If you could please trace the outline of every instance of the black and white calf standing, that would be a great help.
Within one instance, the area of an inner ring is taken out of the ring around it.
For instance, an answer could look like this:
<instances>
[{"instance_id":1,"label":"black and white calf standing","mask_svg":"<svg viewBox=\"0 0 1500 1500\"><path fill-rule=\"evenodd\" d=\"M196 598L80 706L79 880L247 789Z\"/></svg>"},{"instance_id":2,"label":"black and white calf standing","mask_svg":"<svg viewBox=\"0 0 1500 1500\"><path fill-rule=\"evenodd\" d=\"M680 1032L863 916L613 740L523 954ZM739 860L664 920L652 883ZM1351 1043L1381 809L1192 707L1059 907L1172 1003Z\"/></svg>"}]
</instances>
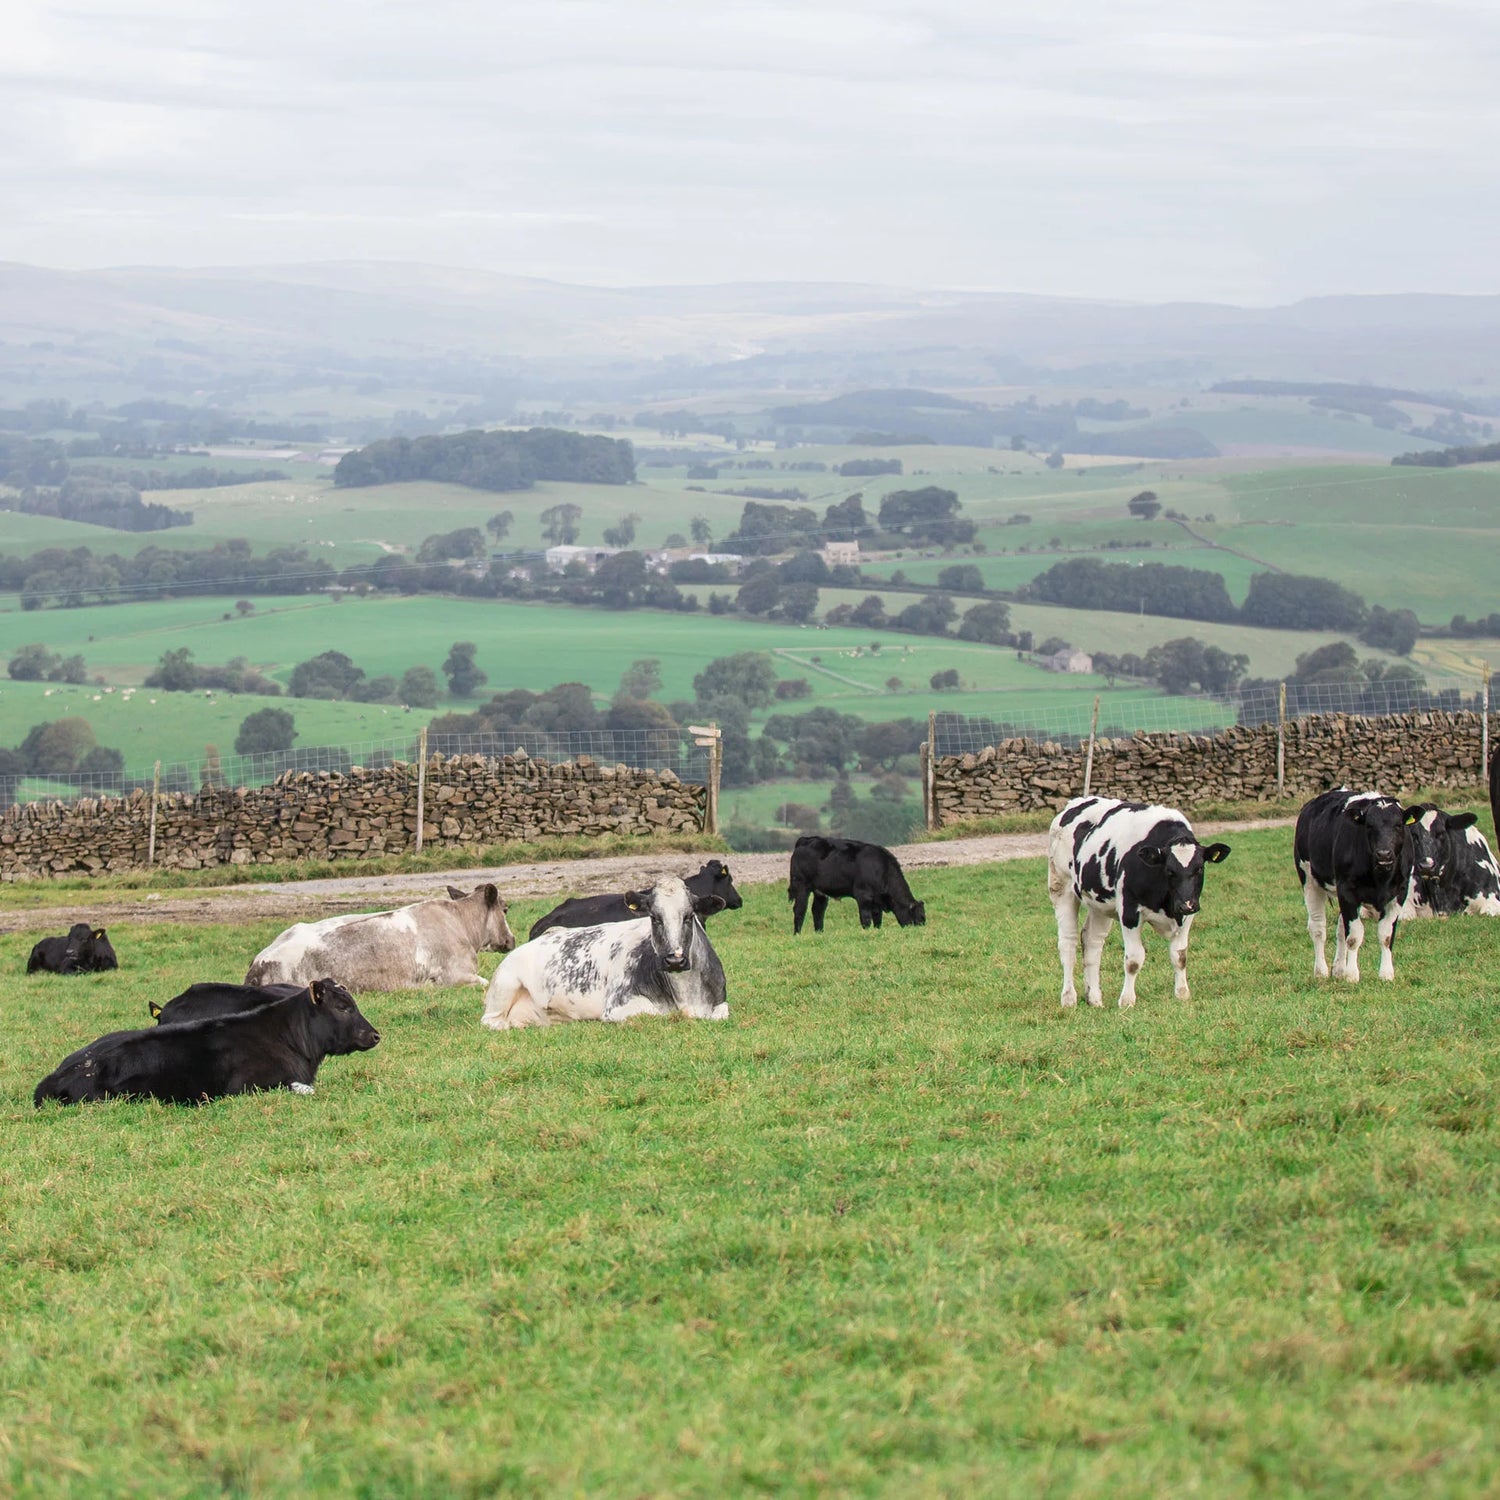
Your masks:
<instances>
[{"instance_id":1,"label":"black and white calf standing","mask_svg":"<svg viewBox=\"0 0 1500 1500\"><path fill-rule=\"evenodd\" d=\"M1399 918L1412 899L1418 841L1430 838L1430 829L1413 838L1422 807L1404 808L1398 800L1374 791L1356 792L1341 786L1311 799L1299 812L1294 835L1294 858L1308 913L1308 928L1313 944L1315 977L1329 976L1326 948L1328 902L1335 901L1339 912L1332 977L1357 984L1360 977L1358 954L1364 939L1363 908L1370 907L1377 917L1380 946L1379 978L1394 980L1393 948Z\"/></svg>"},{"instance_id":2,"label":"black and white calf standing","mask_svg":"<svg viewBox=\"0 0 1500 1500\"><path fill-rule=\"evenodd\" d=\"M1500 917L1500 867L1472 813L1448 814L1429 802L1408 810L1418 815L1409 825L1413 841L1414 863L1413 900L1402 917L1447 916L1465 913Z\"/></svg>"},{"instance_id":3,"label":"black and white calf standing","mask_svg":"<svg viewBox=\"0 0 1500 1500\"><path fill-rule=\"evenodd\" d=\"M1231 851L1225 843L1201 846L1184 814L1169 807L1090 796L1072 799L1056 817L1050 828L1048 890L1058 923L1058 948L1063 970L1062 1006L1077 1004L1074 973L1082 915L1086 999L1090 1005L1101 1006L1100 967L1103 946L1112 922L1119 919L1125 953L1124 983L1118 1002L1122 1007L1135 1005L1135 980L1146 958L1141 924L1149 925L1168 939L1177 998L1189 999L1186 959L1191 923L1199 908L1206 864L1222 862Z\"/></svg>"},{"instance_id":4,"label":"black and white calf standing","mask_svg":"<svg viewBox=\"0 0 1500 1500\"><path fill-rule=\"evenodd\" d=\"M580 928L555 927L509 953L497 969L487 989L481 1023L496 1030L576 1020L623 1021L639 1015L674 1013L715 1020L728 1018L725 974L700 919L723 907L721 896L691 896L680 877L660 878L649 890L626 892L627 905L640 915L632 921Z\"/></svg>"}]
</instances>

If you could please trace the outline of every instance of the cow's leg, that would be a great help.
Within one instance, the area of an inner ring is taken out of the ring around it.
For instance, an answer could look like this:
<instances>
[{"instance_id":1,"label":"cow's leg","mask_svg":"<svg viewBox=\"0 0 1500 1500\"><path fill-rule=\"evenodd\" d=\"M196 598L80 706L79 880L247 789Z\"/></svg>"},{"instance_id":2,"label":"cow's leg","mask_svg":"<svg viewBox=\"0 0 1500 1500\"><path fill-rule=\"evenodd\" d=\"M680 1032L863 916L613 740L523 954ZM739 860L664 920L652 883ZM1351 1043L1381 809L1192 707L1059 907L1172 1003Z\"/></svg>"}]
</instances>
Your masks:
<instances>
[{"instance_id":1,"label":"cow's leg","mask_svg":"<svg viewBox=\"0 0 1500 1500\"><path fill-rule=\"evenodd\" d=\"M794 935L800 934L807 911L809 891L806 887L799 885L794 887L792 893L794 924Z\"/></svg>"},{"instance_id":2,"label":"cow's leg","mask_svg":"<svg viewBox=\"0 0 1500 1500\"><path fill-rule=\"evenodd\" d=\"M1083 940L1084 968L1087 1004L1096 1007L1102 1006L1102 997L1100 971L1104 944L1114 919L1110 912L1090 907L1086 911L1082 936Z\"/></svg>"},{"instance_id":3,"label":"cow's leg","mask_svg":"<svg viewBox=\"0 0 1500 1500\"><path fill-rule=\"evenodd\" d=\"M1312 877L1310 873L1305 873L1303 883L1303 893L1308 915L1308 930L1312 940L1315 978L1328 977L1329 973L1326 951L1328 894Z\"/></svg>"},{"instance_id":4,"label":"cow's leg","mask_svg":"<svg viewBox=\"0 0 1500 1500\"><path fill-rule=\"evenodd\" d=\"M1394 981L1393 949L1397 926L1400 918L1402 907L1401 903L1393 901L1387 904L1379 919L1377 928L1381 949L1379 962L1378 977L1386 981Z\"/></svg>"},{"instance_id":5,"label":"cow's leg","mask_svg":"<svg viewBox=\"0 0 1500 1500\"><path fill-rule=\"evenodd\" d=\"M821 933L824 929L824 919L829 902L829 897L819 892L814 892L812 899L812 909L813 923L815 932Z\"/></svg>"},{"instance_id":6,"label":"cow's leg","mask_svg":"<svg viewBox=\"0 0 1500 1500\"><path fill-rule=\"evenodd\" d=\"M1118 1003L1120 1007L1133 1007L1136 1002L1135 986L1137 977L1145 961L1145 948L1142 930L1139 922L1134 926L1127 925L1122 919L1121 928L1124 951L1124 982Z\"/></svg>"},{"instance_id":7,"label":"cow's leg","mask_svg":"<svg viewBox=\"0 0 1500 1500\"><path fill-rule=\"evenodd\" d=\"M1062 1007L1076 1007L1077 995L1074 979L1074 972L1079 941L1079 903L1070 886L1052 894L1058 930L1057 942L1063 975L1061 1002Z\"/></svg>"},{"instance_id":8,"label":"cow's leg","mask_svg":"<svg viewBox=\"0 0 1500 1500\"><path fill-rule=\"evenodd\" d=\"M1339 900L1339 915L1338 936L1332 973L1334 979L1343 979L1350 983L1357 984L1360 978L1358 952L1364 938L1364 925L1361 915L1361 906L1358 901L1348 902L1341 896Z\"/></svg>"},{"instance_id":9,"label":"cow's leg","mask_svg":"<svg viewBox=\"0 0 1500 1500\"><path fill-rule=\"evenodd\" d=\"M1186 973L1187 953L1192 916L1189 916L1180 923L1169 924L1163 934L1168 939L1170 956L1174 971L1174 994L1177 999L1186 1000L1191 997Z\"/></svg>"}]
</instances>

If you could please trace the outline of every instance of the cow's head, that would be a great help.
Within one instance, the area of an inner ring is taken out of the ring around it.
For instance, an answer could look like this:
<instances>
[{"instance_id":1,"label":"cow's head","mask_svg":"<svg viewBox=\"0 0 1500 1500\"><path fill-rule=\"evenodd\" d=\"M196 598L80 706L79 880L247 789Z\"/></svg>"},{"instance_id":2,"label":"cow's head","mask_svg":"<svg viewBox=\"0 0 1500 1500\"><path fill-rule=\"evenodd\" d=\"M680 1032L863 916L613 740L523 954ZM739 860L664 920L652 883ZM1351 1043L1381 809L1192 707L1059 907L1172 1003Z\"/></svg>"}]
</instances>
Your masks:
<instances>
[{"instance_id":1,"label":"cow's head","mask_svg":"<svg viewBox=\"0 0 1500 1500\"><path fill-rule=\"evenodd\" d=\"M1419 813L1419 808L1403 809L1399 802L1384 796L1364 796L1346 802L1344 810L1344 819L1362 830L1372 862L1379 871L1386 873L1395 872L1404 849L1409 849L1413 843L1408 824L1414 820L1408 816Z\"/></svg>"},{"instance_id":2,"label":"cow's head","mask_svg":"<svg viewBox=\"0 0 1500 1500\"><path fill-rule=\"evenodd\" d=\"M1415 875L1425 883L1436 883L1442 880L1453 852L1453 836L1459 835L1478 821L1476 813L1446 814L1434 804L1425 803L1406 808L1403 815L1411 840Z\"/></svg>"},{"instance_id":3,"label":"cow's head","mask_svg":"<svg viewBox=\"0 0 1500 1500\"><path fill-rule=\"evenodd\" d=\"M1136 852L1143 865L1159 877L1165 887L1160 906L1151 905L1179 923L1199 911L1206 864L1226 860L1231 851L1228 845L1219 842L1204 847L1192 838L1163 845L1142 844Z\"/></svg>"},{"instance_id":4,"label":"cow's head","mask_svg":"<svg viewBox=\"0 0 1500 1500\"><path fill-rule=\"evenodd\" d=\"M684 971L690 967L693 931L696 919L725 909L725 900L719 895L692 895L679 877L665 875L647 890L625 892L626 907L634 914L650 918L652 947L666 970L673 972Z\"/></svg>"},{"instance_id":5,"label":"cow's head","mask_svg":"<svg viewBox=\"0 0 1500 1500\"><path fill-rule=\"evenodd\" d=\"M317 1017L322 1039L328 1043L326 1051L331 1054L342 1054L371 1049L379 1043L380 1035L363 1015L350 992L333 979L324 977L313 981L307 988L306 995Z\"/></svg>"},{"instance_id":6,"label":"cow's head","mask_svg":"<svg viewBox=\"0 0 1500 1500\"><path fill-rule=\"evenodd\" d=\"M892 902L891 908L900 926L925 925L926 915L924 902L919 900L903 900L898 898Z\"/></svg>"},{"instance_id":7,"label":"cow's head","mask_svg":"<svg viewBox=\"0 0 1500 1500\"><path fill-rule=\"evenodd\" d=\"M74 973L86 971L92 964L94 931L87 922L72 925L65 937L63 954L59 969L60 973Z\"/></svg>"},{"instance_id":8,"label":"cow's head","mask_svg":"<svg viewBox=\"0 0 1500 1500\"><path fill-rule=\"evenodd\" d=\"M481 911L481 934L478 946L482 951L510 952L516 945L516 939L506 919L507 905L493 883L487 883L476 887L471 893L450 885L446 888L452 900L472 903Z\"/></svg>"},{"instance_id":9,"label":"cow's head","mask_svg":"<svg viewBox=\"0 0 1500 1500\"><path fill-rule=\"evenodd\" d=\"M695 891L718 896L723 900L723 909L740 909L743 904L740 894L733 884L728 866L718 860L709 860L703 867L698 876L694 878L693 887Z\"/></svg>"}]
</instances>

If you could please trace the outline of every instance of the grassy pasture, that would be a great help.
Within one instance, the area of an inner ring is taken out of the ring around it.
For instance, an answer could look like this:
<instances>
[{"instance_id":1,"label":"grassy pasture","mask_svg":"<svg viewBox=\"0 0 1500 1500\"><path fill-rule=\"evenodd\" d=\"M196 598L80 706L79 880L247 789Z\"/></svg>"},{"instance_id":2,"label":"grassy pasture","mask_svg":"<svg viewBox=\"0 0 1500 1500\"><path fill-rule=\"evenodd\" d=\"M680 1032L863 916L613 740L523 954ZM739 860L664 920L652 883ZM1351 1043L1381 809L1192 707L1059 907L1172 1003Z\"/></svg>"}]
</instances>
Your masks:
<instances>
[{"instance_id":1,"label":"grassy pasture","mask_svg":"<svg viewBox=\"0 0 1500 1500\"><path fill-rule=\"evenodd\" d=\"M191 1110L125 1103L33 1112L31 1088L68 1051L198 977L234 977L276 927L115 927L123 970L78 981L18 979L0 1016L6 1276L0 1284L0 1486L19 1493L639 1493L1482 1494L1500 1483L1492 1420L1500 1384L1500 1254L1490 925L1478 919L1412 924L1399 935L1395 984L1337 988L1313 979L1285 829L1233 835L1234 857L1214 872L1189 961L1193 999L1174 1002L1163 947L1151 939L1136 1010L1060 1011L1052 919L1039 861L920 873L929 925L862 934L848 903L834 904L825 935L794 940L781 886L751 888L743 911L713 924L731 984L731 1021L482 1033L477 990L369 996L364 1007L385 1038L376 1052L327 1062L313 1097L252 1096ZM35 934L0 938L0 958L15 974ZM1118 936L1106 948L1106 996L1119 986ZM542 910L535 901L512 909L518 929Z\"/></svg>"}]
</instances>

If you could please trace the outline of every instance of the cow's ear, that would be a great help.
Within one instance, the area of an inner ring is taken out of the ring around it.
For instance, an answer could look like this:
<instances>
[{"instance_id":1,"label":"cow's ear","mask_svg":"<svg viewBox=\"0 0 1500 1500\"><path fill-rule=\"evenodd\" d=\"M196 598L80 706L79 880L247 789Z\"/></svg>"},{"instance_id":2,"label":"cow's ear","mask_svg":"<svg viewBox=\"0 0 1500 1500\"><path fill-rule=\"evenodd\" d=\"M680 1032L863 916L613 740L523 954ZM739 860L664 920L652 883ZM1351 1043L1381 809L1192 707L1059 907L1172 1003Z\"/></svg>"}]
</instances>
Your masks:
<instances>
[{"instance_id":1,"label":"cow's ear","mask_svg":"<svg viewBox=\"0 0 1500 1500\"><path fill-rule=\"evenodd\" d=\"M498 888L492 883L488 883L482 887L486 904L490 906L493 906L499 903L499 895Z\"/></svg>"},{"instance_id":2,"label":"cow's ear","mask_svg":"<svg viewBox=\"0 0 1500 1500\"><path fill-rule=\"evenodd\" d=\"M1461 831L1473 826L1478 822L1478 815L1474 813L1463 813L1465 814L1449 815L1447 819L1448 829L1454 831Z\"/></svg>"},{"instance_id":3,"label":"cow's ear","mask_svg":"<svg viewBox=\"0 0 1500 1500\"><path fill-rule=\"evenodd\" d=\"M721 871L722 877L726 880L731 880L732 878L728 866L721 866Z\"/></svg>"},{"instance_id":4,"label":"cow's ear","mask_svg":"<svg viewBox=\"0 0 1500 1500\"><path fill-rule=\"evenodd\" d=\"M162 1013L163 1007L156 1002L152 1001L148 1003L148 1009L150 1016L154 1019L159 1018Z\"/></svg>"},{"instance_id":5,"label":"cow's ear","mask_svg":"<svg viewBox=\"0 0 1500 1500\"><path fill-rule=\"evenodd\" d=\"M469 893L449 884L446 888L450 898L457 900L462 899Z\"/></svg>"},{"instance_id":6,"label":"cow's ear","mask_svg":"<svg viewBox=\"0 0 1500 1500\"><path fill-rule=\"evenodd\" d=\"M1409 825L1417 823L1423 814L1424 808L1420 805L1414 805L1405 809L1403 814L1404 824Z\"/></svg>"},{"instance_id":7,"label":"cow's ear","mask_svg":"<svg viewBox=\"0 0 1500 1500\"><path fill-rule=\"evenodd\" d=\"M96 930L92 933L92 937L96 941L104 939L106 936L106 930L102 928Z\"/></svg>"},{"instance_id":8,"label":"cow's ear","mask_svg":"<svg viewBox=\"0 0 1500 1500\"><path fill-rule=\"evenodd\" d=\"M1142 845L1138 852L1143 863L1149 866L1159 866L1164 863L1166 850L1159 846Z\"/></svg>"},{"instance_id":9,"label":"cow's ear","mask_svg":"<svg viewBox=\"0 0 1500 1500\"><path fill-rule=\"evenodd\" d=\"M727 904L723 898L716 895L696 896L693 901L693 908L696 914L701 917L714 914L724 909Z\"/></svg>"},{"instance_id":10,"label":"cow's ear","mask_svg":"<svg viewBox=\"0 0 1500 1500\"><path fill-rule=\"evenodd\" d=\"M1357 824L1363 824L1365 820L1365 809L1364 804L1346 804L1343 815L1350 821Z\"/></svg>"},{"instance_id":11,"label":"cow's ear","mask_svg":"<svg viewBox=\"0 0 1500 1500\"><path fill-rule=\"evenodd\" d=\"M624 900L628 910L632 912L641 912L647 908L649 901L649 892L639 891L626 891L624 895Z\"/></svg>"},{"instance_id":12,"label":"cow's ear","mask_svg":"<svg viewBox=\"0 0 1500 1500\"><path fill-rule=\"evenodd\" d=\"M316 981L308 984L307 993L311 1004L316 1005L321 1004L322 996L320 990L321 981Z\"/></svg>"},{"instance_id":13,"label":"cow's ear","mask_svg":"<svg viewBox=\"0 0 1500 1500\"><path fill-rule=\"evenodd\" d=\"M1204 847L1203 851L1205 862L1212 863L1222 862L1229 857L1231 850L1229 845L1220 842Z\"/></svg>"}]
</instances>

